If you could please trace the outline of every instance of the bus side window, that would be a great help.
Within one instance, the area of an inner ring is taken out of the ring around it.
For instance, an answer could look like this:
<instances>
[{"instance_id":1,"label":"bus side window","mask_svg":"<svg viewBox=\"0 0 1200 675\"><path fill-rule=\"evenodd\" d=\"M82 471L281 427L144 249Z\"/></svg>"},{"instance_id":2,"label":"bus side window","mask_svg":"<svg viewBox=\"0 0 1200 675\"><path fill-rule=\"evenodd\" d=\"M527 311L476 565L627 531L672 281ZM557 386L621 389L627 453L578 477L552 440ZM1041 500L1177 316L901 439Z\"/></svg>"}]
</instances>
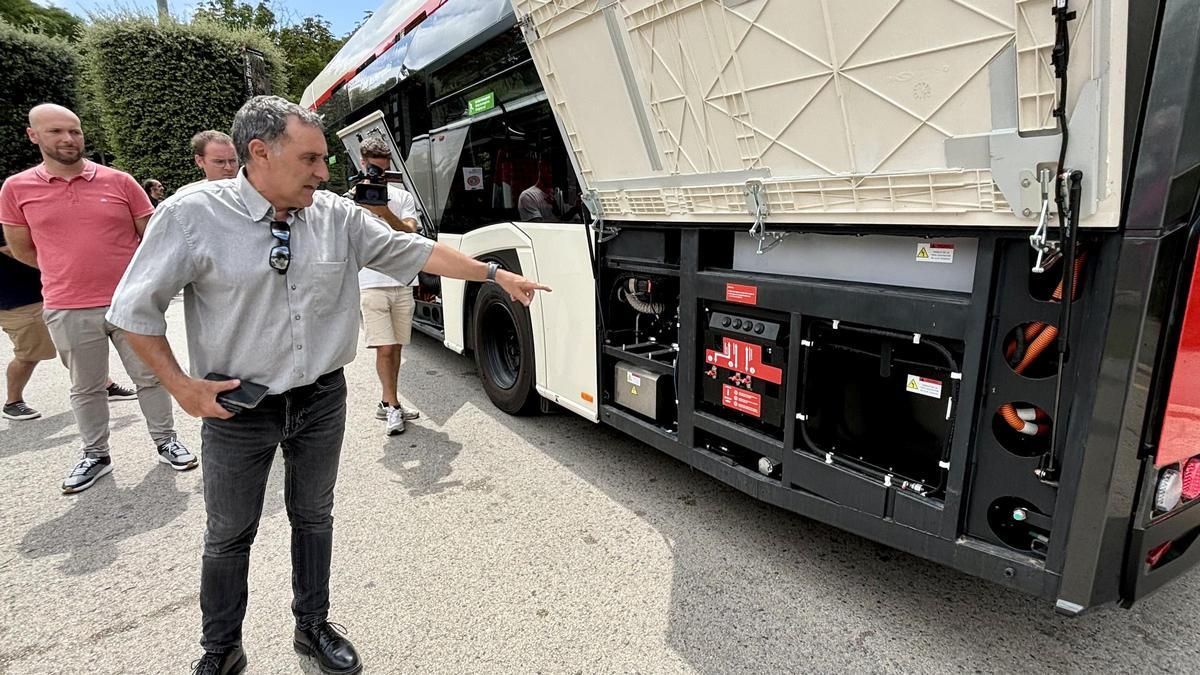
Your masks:
<instances>
[{"instance_id":1,"label":"bus side window","mask_svg":"<svg viewBox=\"0 0 1200 675\"><path fill-rule=\"evenodd\" d=\"M488 198L493 174L493 158L496 151L485 121L471 125L464 142L456 170L448 174L439 175L438 193L446 195L445 207L442 214L440 232L450 234L463 234L496 221Z\"/></svg>"},{"instance_id":2,"label":"bus side window","mask_svg":"<svg viewBox=\"0 0 1200 675\"><path fill-rule=\"evenodd\" d=\"M559 222L579 220L579 188L547 103L543 102L502 115L481 120L472 124L460 156L458 170L449 176L449 185L438 188L449 190L440 228L444 233L460 234L498 222Z\"/></svg>"}]
</instances>

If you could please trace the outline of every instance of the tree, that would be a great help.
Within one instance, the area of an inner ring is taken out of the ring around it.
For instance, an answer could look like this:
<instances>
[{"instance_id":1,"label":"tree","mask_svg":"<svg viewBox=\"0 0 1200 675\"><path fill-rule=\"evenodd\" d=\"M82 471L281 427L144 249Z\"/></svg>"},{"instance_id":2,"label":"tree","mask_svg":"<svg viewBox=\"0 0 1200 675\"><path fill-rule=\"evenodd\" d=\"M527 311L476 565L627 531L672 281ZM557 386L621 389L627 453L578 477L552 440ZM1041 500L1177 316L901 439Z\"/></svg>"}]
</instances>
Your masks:
<instances>
[{"instance_id":1,"label":"tree","mask_svg":"<svg viewBox=\"0 0 1200 675\"><path fill-rule=\"evenodd\" d=\"M83 23L79 18L57 7L44 7L29 0L0 0L0 17L11 25L25 32L38 33L53 37L58 37L73 42L78 40Z\"/></svg>"},{"instance_id":2,"label":"tree","mask_svg":"<svg viewBox=\"0 0 1200 675\"><path fill-rule=\"evenodd\" d=\"M261 0L254 6L234 0L205 0L194 13L193 19L197 21L209 21L237 29L257 31L265 35L280 48L288 65L289 86L285 96L294 102L299 100L308 84L315 78L341 47L345 40L334 36L330 29L330 23L320 16L306 17L298 22L283 21L267 3Z\"/></svg>"},{"instance_id":3,"label":"tree","mask_svg":"<svg viewBox=\"0 0 1200 675\"><path fill-rule=\"evenodd\" d=\"M374 10L363 10L363 15L351 30L345 37L345 39L349 39L351 37L364 25L373 17Z\"/></svg>"},{"instance_id":4,"label":"tree","mask_svg":"<svg viewBox=\"0 0 1200 675\"><path fill-rule=\"evenodd\" d=\"M289 85L288 98L293 101L299 101L305 89L316 77L344 44L344 40L336 37L330 32L330 23L319 16L304 18L300 23L287 26L279 30L277 44L283 52L289 67Z\"/></svg>"},{"instance_id":5,"label":"tree","mask_svg":"<svg viewBox=\"0 0 1200 675\"><path fill-rule=\"evenodd\" d=\"M194 133L204 129L227 129L235 113L247 98L245 51L252 50L263 55L263 73L279 94L286 91L285 65L280 50L259 31L234 29L211 22L182 23L157 21L146 16L94 20L85 33L82 48L87 83L117 166L140 179L155 177L171 190L200 177L192 161L189 140ZM164 76L163 64L169 64L169 76Z\"/></svg>"},{"instance_id":6,"label":"tree","mask_svg":"<svg viewBox=\"0 0 1200 675\"><path fill-rule=\"evenodd\" d=\"M25 132L28 110L36 104L52 102L78 110L80 71L79 58L76 49L61 39L19 30L0 19L0 51L4 56L4 65L0 70L0 91L5 92L0 98L0 180L36 164L40 158L38 148L29 142Z\"/></svg>"},{"instance_id":7,"label":"tree","mask_svg":"<svg viewBox=\"0 0 1200 675\"><path fill-rule=\"evenodd\" d=\"M261 0L254 6L232 0L207 0L199 5L193 15L193 20L212 21L235 29L260 31L273 39L277 37L276 15L267 3Z\"/></svg>"}]
</instances>

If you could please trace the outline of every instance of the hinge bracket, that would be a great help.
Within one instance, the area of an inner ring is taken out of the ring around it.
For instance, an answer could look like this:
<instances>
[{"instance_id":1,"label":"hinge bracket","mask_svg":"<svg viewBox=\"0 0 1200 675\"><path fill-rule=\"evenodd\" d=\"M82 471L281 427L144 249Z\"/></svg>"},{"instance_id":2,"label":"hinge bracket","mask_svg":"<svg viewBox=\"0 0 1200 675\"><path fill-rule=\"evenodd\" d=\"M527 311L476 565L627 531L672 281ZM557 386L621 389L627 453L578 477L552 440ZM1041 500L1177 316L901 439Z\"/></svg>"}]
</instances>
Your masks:
<instances>
[{"instance_id":1,"label":"hinge bracket","mask_svg":"<svg viewBox=\"0 0 1200 675\"><path fill-rule=\"evenodd\" d=\"M762 181L755 179L746 181L745 188L747 211L754 216L753 224L749 231L749 235L757 241L758 245L756 251L757 255L763 255L779 244L789 234L785 232L767 232L765 221L770 212Z\"/></svg>"}]
</instances>

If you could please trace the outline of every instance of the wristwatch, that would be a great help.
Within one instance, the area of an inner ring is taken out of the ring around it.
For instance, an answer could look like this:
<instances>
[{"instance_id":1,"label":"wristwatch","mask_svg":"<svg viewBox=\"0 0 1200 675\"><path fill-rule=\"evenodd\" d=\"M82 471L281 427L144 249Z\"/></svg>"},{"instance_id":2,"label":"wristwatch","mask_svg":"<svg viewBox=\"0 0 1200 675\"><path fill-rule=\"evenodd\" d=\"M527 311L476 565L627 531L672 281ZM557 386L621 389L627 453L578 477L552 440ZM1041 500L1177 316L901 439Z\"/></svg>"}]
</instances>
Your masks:
<instances>
[{"instance_id":1,"label":"wristwatch","mask_svg":"<svg viewBox=\"0 0 1200 675\"><path fill-rule=\"evenodd\" d=\"M487 281L495 282L497 272L500 268L499 264L495 262L488 262L488 269L486 277Z\"/></svg>"}]
</instances>

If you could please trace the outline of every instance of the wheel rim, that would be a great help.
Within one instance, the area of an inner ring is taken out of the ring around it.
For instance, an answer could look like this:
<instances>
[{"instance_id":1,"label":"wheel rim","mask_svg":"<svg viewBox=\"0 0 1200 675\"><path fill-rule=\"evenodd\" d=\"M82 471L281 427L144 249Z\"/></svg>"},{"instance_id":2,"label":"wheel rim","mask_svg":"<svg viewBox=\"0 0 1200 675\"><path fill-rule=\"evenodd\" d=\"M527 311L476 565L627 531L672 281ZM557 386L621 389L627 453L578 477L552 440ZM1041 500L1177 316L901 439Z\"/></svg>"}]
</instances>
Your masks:
<instances>
[{"instance_id":1,"label":"wheel rim","mask_svg":"<svg viewBox=\"0 0 1200 675\"><path fill-rule=\"evenodd\" d=\"M483 312L482 351L484 365L487 370L488 379L497 387L504 390L512 389L517 383L522 362L520 340L517 332L516 319L509 307L501 301L491 301Z\"/></svg>"}]
</instances>

